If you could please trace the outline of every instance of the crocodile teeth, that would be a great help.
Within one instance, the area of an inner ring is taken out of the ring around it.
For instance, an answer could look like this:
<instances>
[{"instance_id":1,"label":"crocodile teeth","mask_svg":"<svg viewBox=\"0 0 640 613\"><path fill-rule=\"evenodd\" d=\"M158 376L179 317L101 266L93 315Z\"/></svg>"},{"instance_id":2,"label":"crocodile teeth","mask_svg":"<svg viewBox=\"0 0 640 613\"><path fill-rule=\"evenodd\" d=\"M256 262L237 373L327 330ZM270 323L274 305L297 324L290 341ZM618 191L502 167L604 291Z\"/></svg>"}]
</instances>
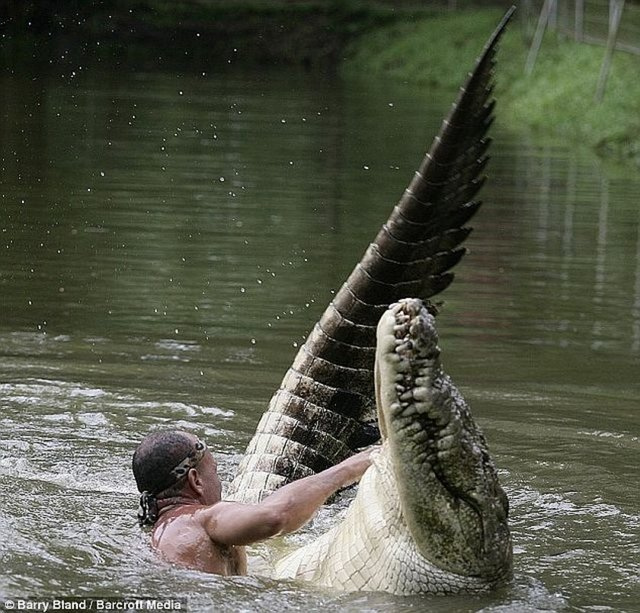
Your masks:
<instances>
[{"instance_id":1,"label":"crocodile teeth","mask_svg":"<svg viewBox=\"0 0 640 613\"><path fill-rule=\"evenodd\" d=\"M428 414L430 406L429 404L421 401L415 401L413 406L415 407L415 411L420 414Z\"/></svg>"},{"instance_id":2,"label":"crocodile teeth","mask_svg":"<svg viewBox=\"0 0 640 613\"><path fill-rule=\"evenodd\" d=\"M417 431L417 432L413 434L413 441L416 443L423 443L427 442L430 438L431 435L428 430L424 429L421 431Z\"/></svg>"},{"instance_id":3,"label":"crocodile teeth","mask_svg":"<svg viewBox=\"0 0 640 613\"><path fill-rule=\"evenodd\" d=\"M417 387L412 390L412 394L414 398L419 401L428 401L430 393L425 387Z\"/></svg>"}]
</instances>

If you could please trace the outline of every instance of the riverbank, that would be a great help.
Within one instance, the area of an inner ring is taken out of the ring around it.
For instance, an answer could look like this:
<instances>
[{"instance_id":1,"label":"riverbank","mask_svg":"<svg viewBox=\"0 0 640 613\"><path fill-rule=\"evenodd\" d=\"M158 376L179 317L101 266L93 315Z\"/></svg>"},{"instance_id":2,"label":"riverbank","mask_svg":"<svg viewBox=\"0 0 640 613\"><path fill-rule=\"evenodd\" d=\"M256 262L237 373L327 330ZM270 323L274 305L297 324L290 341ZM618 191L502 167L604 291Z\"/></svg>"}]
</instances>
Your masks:
<instances>
[{"instance_id":1,"label":"riverbank","mask_svg":"<svg viewBox=\"0 0 640 613\"><path fill-rule=\"evenodd\" d=\"M210 1L178 3L141 0L132 8L123 0L105 0L101 5L52 10L53 0L20 8L17 3L0 9L0 22L5 28L0 56L6 66L22 66L26 63L51 63L51 59L70 68L92 61L110 62L126 69L138 70L151 67L177 71L187 62L192 70L206 72L215 64L301 65L341 71L347 77L397 79L442 92L455 92L502 13L502 9L481 9L443 13L389 2L366 3L359 0L333 0L325 3L315 0L244 0L231 4ZM640 167L640 63L636 56L616 52L603 103L594 100L604 48L560 40L551 33L546 36L532 76L525 76L524 67L528 46L516 17L501 43L497 75L500 121L505 126L563 138L588 146L604 156L621 159Z\"/></svg>"},{"instance_id":2,"label":"riverbank","mask_svg":"<svg viewBox=\"0 0 640 613\"><path fill-rule=\"evenodd\" d=\"M597 82L605 48L556 39L552 33L546 36L533 72L530 76L525 75L524 68L528 47L517 23L513 23L503 39L498 57L497 84L501 123L506 126L564 138L590 147L602 155L613 157L640 166L640 116L638 104L640 97L640 64L637 57L620 52L615 54L604 98L601 103L594 102ZM500 10L483 10L453 13L427 19L392 24L363 35L349 46L341 71L347 76L365 74L369 77L385 77L443 90L456 90L501 14Z\"/></svg>"}]
</instances>

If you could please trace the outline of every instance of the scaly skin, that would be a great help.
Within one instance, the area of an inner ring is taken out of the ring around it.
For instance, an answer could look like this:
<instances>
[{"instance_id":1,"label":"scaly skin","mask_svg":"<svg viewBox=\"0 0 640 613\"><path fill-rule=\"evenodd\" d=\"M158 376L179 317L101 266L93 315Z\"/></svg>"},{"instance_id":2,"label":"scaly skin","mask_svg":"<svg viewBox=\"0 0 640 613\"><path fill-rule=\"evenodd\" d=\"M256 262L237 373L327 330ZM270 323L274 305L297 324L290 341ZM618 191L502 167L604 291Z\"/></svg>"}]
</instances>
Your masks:
<instances>
[{"instance_id":1,"label":"scaly skin","mask_svg":"<svg viewBox=\"0 0 640 613\"><path fill-rule=\"evenodd\" d=\"M240 465L229 494L244 502L256 502L286 483L335 465L358 449L377 440L374 371L377 322L390 304L407 297L429 299L444 290L453 280L452 270L466 252L462 245L471 231L467 224L481 205L476 198L483 183L494 107L492 100L493 74L498 42L511 16L509 11L489 40L436 138L397 204L300 349L261 421Z\"/></svg>"},{"instance_id":2,"label":"scaly skin","mask_svg":"<svg viewBox=\"0 0 640 613\"><path fill-rule=\"evenodd\" d=\"M405 299L391 306L378 324L375 368L378 417L383 438L383 445L372 466L364 475L358 493L342 523L315 541L281 560L276 567L276 577L306 579L323 586L347 590L378 590L399 594L422 593L450 593L485 590L510 579L512 550L507 520L508 502L499 482L484 439L464 400L442 368L434 318L419 299Z\"/></svg>"}]
</instances>

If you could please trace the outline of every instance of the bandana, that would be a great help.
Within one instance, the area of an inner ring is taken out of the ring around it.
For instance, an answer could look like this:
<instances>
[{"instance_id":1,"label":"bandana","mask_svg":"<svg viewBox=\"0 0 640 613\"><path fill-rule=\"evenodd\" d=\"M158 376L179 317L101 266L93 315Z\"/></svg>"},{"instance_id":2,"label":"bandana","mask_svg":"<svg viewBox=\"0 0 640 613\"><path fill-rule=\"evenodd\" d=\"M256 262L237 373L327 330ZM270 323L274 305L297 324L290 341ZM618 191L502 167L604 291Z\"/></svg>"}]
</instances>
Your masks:
<instances>
[{"instance_id":1,"label":"bandana","mask_svg":"<svg viewBox=\"0 0 640 613\"><path fill-rule=\"evenodd\" d=\"M140 526L155 524L158 518L159 510L157 497L161 492L178 483L181 479L185 477L190 469L196 467L205 455L207 448L206 444L199 439L195 442L194 447L184 459L169 472L169 477L173 480L161 490L154 492L150 492L146 490L141 493L137 514L138 520Z\"/></svg>"}]
</instances>

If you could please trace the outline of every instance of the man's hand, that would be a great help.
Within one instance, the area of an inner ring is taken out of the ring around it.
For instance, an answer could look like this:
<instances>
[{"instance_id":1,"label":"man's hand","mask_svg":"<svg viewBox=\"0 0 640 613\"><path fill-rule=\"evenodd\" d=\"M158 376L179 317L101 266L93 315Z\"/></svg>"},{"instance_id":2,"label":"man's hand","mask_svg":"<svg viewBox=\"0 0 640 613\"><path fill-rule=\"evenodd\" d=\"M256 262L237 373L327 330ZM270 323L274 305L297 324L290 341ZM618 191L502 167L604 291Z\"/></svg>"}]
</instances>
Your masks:
<instances>
[{"instance_id":1,"label":"man's hand","mask_svg":"<svg viewBox=\"0 0 640 613\"><path fill-rule=\"evenodd\" d=\"M344 470L346 482L342 485L338 489L348 486L359 481L362 476L372 462L371 455L374 448L370 448L349 457L333 468Z\"/></svg>"},{"instance_id":2,"label":"man's hand","mask_svg":"<svg viewBox=\"0 0 640 613\"><path fill-rule=\"evenodd\" d=\"M285 485L256 505L249 505L227 502L220 502L204 509L202 513L203 525L210 538L216 542L228 545L247 545L276 535L289 533L299 528L309 521L326 499L338 490L358 481L371 464L372 449L368 449L352 456L338 464L322 472Z\"/></svg>"}]
</instances>

